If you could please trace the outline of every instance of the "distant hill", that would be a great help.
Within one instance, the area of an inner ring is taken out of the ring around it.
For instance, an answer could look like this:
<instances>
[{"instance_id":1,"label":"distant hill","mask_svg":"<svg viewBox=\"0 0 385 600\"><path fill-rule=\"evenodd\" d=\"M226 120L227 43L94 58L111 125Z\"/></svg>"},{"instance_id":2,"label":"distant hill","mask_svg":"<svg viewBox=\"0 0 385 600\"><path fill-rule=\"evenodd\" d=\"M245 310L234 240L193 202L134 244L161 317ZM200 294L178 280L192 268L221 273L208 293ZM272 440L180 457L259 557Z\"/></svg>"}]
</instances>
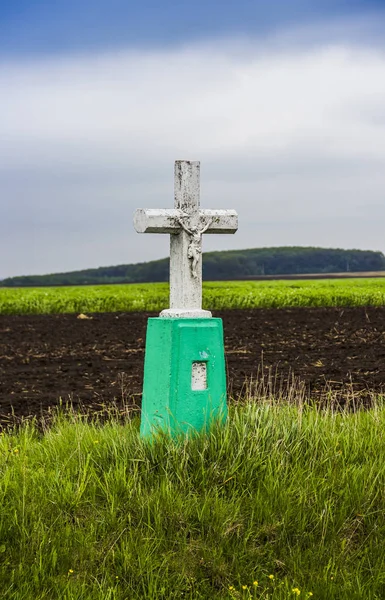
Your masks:
<instances>
[{"instance_id":1,"label":"distant hill","mask_svg":"<svg viewBox=\"0 0 385 600\"><path fill-rule=\"evenodd\" d=\"M236 250L204 253L203 274L205 280L237 280L257 278L264 276L312 274L381 271L385 271L385 257L382 252L367 250L326 249L313 247L271 247L240 250ZM8 278L0 282L0 287L50 286L149 282L163 282L168 280L169 258L150 262L97 268L71 272L36 276L23 276Z\"/></svg>"}]
</instances>

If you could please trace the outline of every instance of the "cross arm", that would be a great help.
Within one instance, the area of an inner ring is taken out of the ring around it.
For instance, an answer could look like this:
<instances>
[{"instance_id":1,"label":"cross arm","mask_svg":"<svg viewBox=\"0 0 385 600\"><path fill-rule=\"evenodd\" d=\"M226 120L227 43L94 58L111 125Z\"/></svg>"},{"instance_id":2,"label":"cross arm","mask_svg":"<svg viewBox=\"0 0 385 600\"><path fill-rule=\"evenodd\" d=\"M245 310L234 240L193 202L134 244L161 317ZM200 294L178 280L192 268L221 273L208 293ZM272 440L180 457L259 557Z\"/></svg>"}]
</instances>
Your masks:
<instances>
[{"instance_id":1,"label":"cross arm","mask_svg":"<svg viewBox=\"0 0 385 600\"><path fill-rule=\"evenodd\" d=\"M138 233L167 233L174 234L180 232L180 226L179 219L184 215L183 211L176 209L137 209L134 214L134 227Z\"/></svg>"},{"instance_id":2,"label":"cross arm","mask_svg":"<svg viewBox=\"0 0 385 600\"><path fill-rule=\"evenodd\" d=\"M232 234L236 232L238 228L238 215L236 211L231 209L225 210L214 210L206 209L199 212L199 213L202 224L209 223L211 218L211 222L205 232L208 233L215 233Z\"/></svg>"}]
</instances>

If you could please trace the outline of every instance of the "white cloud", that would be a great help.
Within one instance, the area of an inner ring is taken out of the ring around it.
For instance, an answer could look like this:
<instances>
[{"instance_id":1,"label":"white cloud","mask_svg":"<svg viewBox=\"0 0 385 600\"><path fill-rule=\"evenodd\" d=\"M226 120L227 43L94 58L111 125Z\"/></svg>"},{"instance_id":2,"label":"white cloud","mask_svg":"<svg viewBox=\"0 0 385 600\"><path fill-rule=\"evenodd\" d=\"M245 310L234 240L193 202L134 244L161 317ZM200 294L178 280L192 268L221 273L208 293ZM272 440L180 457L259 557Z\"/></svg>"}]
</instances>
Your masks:
<instances>
[{"instance_id":1,"label":"white cloud","mask_svg":"<svg viewBox=\"0 0 385 600\"><path fill-rule=\"evenodd\" d=\"M0 265L0 275L55 271L150 259L167 253L167 242L151 235L139 240L129 223L135 206L164 206L172 204L172 171L175 158L199 159L202 163L202 205L238 208L242 227L236 237L208 238L206 248L245 247L286 244L384 248L383 235L375 221L385 216L385 51L379 47L322 42L318 45L276 47L272 44L221 42L152 53L131 51L86 57L65 57L27 64L7 63L0 64L0 198L2 209L0 256L6 256L11 238L15 247L12 258ZM367 223L368 209L375 219Z\"/></svg>"}]
</instances>

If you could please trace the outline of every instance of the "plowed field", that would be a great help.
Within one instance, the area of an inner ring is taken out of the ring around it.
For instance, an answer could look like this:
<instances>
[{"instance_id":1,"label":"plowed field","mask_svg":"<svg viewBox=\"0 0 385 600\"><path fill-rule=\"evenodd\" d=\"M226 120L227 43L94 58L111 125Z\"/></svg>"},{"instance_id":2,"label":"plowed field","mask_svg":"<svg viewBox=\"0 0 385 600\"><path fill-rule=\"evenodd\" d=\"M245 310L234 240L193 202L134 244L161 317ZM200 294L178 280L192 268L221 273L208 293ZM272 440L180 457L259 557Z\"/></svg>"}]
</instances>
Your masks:
<instances>
[{"instance_id":1,"label":"plowed field","mask_svg":"<svg viewBox=\"0 0 385 600\"><path fill-rule=\"evenodd\" d=\"M224 325L229 394L236 398L245 392L245 381L264 382L265 390L274 388L277 395L291 389L294 377L297 390L301 389L306 396L322 400L329 391L341 405L354 398L357 403L368 404L371 393L385 391L385 307L361 308L320 308L235 310L218 312L214 315L223 318ZM147 317L157 315L145 313L98 313L81 320L76 314L31 316L0 316L0 418L3 423L8 422L12 411L15 416L39 415L50 407L58 404L60 397L65 402L70 398L74 405L80 404L93 411L115 399L119 404L124 396L140 406L146 325Z\"/></svg>"}]
</instances>

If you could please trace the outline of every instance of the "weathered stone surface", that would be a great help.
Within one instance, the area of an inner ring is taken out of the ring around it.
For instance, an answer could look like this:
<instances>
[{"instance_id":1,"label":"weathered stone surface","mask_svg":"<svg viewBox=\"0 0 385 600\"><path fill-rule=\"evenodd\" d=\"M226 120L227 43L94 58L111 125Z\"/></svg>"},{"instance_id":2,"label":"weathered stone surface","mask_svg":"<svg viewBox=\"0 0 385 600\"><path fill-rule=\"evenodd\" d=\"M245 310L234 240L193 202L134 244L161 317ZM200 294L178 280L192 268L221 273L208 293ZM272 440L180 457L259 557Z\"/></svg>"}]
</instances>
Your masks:
<instances>
[{"instance_id":1,"label":"weathered stone surface","mask_svg":"<svg viewBox=\"0 0 385 600\"><path fill-rule=\"evenodd\" d=\"M175 194L174 203L174 209L138 209L134 216L134 225L137 232L142 233L165 233L170 234L170 308L161 313L161 317L188 318L204 318L211 317L211 312L202 310L202 237L204 233L236 233L238 226L238 217L235 210L213 210L200 208L200 163L189 161L176 161L174 175Z\"/></svg>"}]
</instances>

